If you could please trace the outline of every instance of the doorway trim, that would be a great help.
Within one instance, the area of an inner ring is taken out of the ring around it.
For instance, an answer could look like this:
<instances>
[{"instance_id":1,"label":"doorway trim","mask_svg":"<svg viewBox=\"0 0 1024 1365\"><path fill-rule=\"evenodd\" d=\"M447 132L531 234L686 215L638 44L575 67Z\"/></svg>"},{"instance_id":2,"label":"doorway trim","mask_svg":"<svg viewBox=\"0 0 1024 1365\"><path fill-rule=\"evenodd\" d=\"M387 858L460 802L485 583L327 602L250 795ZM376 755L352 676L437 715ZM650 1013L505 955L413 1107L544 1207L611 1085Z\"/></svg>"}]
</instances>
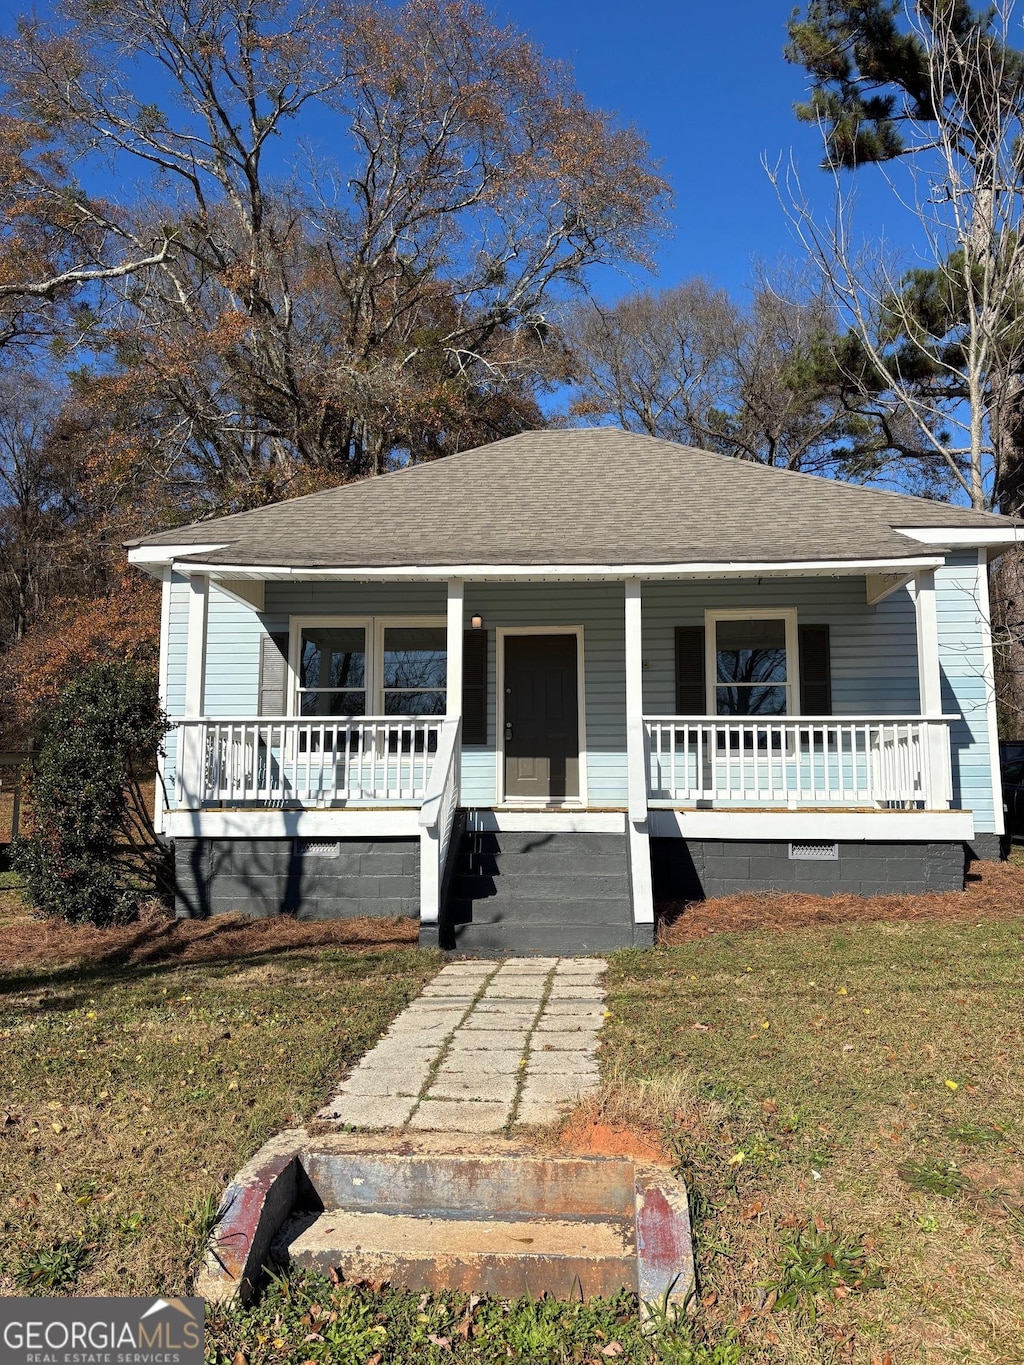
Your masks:
<instances>
[{"instance_id":1,"label":"doorway trim","mask_svg":"<svg viewBox=\"0 0 1024 1365\"><path fill-rule=\"evenodd\" d=\"M556 635L574 635L577 640L577 692L578 726L579 796L553 802L530 798L515 798L514 805L519 806L545 808L576 808L588 806L588 769L586 743L584 629L582 625L544 625L496 626L496 805L505 805L504 686L505 664L505 640L507 636Z\"/></svg>"}]
</instances>

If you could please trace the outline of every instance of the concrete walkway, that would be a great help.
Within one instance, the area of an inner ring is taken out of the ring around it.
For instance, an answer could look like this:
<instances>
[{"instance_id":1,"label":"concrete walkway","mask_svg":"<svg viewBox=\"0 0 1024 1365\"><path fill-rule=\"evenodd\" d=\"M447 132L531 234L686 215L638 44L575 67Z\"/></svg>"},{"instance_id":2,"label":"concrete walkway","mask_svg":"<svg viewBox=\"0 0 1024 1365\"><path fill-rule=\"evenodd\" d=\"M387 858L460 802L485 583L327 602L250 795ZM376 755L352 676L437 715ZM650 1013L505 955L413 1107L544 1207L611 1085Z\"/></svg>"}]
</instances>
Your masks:
<instances>
[{"instance_id":1,"label":"concrete walkway","mask_svg":"<svg viewBox=\"0 0 1024 1365\"><path fill-rule=\"evenodd\" d=\"M600 959L520 958L503 963L466 961L447 965L393 1024L387 1034L362 1060L318 1117L347 1127L477 1133L497 1132L513 1124L547 1123L598 1084L597 1041L604 1017L604 992L599 982L607 965Z\"/></svg>"}]
</instances>

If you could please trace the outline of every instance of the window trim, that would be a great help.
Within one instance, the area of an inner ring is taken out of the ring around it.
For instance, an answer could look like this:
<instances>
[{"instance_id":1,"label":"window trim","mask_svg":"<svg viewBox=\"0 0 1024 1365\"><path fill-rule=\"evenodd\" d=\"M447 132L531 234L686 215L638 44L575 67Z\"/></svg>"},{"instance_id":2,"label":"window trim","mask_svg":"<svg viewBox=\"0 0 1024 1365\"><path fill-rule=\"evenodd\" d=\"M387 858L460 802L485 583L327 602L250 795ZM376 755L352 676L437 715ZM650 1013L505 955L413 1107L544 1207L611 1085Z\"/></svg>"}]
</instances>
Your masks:
<instances>
[{"instance_id":1,"label":"window trim","mask_svg":"<svg viewBox=\"0 0 1024 1365\"><path fill-rule=\"evenodd\" d=\"M447 627L447 617L435 615L379 615L353 616L326 614L320 615L305 614L289 618L289 640L287 711L289 717L301 718L299 702L300 660L302 631L310 627L333 628L361 628L365 630L366 648L366 675L367 715L383 716L383 650L385 629L393 627Z\"/></svg>"},{"instance_id":2,"label":"window trim","mask_svg":"<svg viewBox=\"0 0 1024 1365\"><path fill-rule=\"evenodd\" d=\"M787 662L787 679L784 685L786 689L786 717L799 716L801 699L798 618L798 609L794 607L771 608L734 608L705 610L705 671L706 705L709 716L718 717L717 706L717 625L719 621L738 620L783 620L785 627L785 646ZM732 717L737 721L759 718Z\"/></svg>"}]
</instances>

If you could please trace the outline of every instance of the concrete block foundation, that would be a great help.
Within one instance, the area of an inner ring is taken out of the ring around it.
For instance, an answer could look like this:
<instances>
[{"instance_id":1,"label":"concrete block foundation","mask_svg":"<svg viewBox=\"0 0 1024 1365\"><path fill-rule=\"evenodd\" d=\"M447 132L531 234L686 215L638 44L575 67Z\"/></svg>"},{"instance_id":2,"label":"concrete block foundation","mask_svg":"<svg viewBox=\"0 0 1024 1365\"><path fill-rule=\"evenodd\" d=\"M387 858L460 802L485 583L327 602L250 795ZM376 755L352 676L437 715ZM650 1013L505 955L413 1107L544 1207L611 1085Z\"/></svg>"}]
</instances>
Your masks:
<instances>
[{"instance_id":1,"label":"concrete block foundation","mask_svg":"<svg viewBox=\"0 0 1024 1365\"><path fill-rule=\"evenodd\" d=\"M790 891L826 896L838 894L881 895L962 890L969 853L962 843L942 842L916 843L838 842L833 849L819 849L819 853L834 852L834 857L791 857L791 844L780 841L737 841L655 838L651 842L655 897L657 901L694 900L747 892Z\"/></svg>"},{"instance_id":2,"label":"concrete block foundation","mask_svg":"<svg viewBox=\"0 0 1024 1365\"><path fill-rule=\"evenodd\" d=\"M176 911L179 918L201 918L224 913L240 913L256 918L288 913L302 919L419 916L419 845L417 839L339 839L297 840L293 838L227 839L177 839L175 846Z\"/></svg>"}]
</instances>

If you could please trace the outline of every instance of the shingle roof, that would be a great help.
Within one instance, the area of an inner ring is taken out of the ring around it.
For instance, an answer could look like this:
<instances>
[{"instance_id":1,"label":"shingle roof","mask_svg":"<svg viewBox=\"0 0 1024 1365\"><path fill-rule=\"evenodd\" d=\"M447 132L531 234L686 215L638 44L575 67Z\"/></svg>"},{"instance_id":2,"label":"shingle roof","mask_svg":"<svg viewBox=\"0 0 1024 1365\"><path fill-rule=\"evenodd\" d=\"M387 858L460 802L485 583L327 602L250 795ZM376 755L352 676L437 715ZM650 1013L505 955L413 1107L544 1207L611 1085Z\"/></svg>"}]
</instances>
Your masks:
<instances>
[{"instance_id":1,"label":"shingle roof","mask_svg":"<svg viewBox=\"0 0 1024 1365\"><path fill-rule=\"evenodd\" d=\"M133 546L222 544L225 548L195 556L203 563L246 566L369 568L445 565L593 565L811 561L859 559L897 560L922 554L921 545L895 531L893 527L1004 529L1016 524L998 516L769 467L610 428L529 432L443 459L284 502L138 539Z\"/></svg>"}]
</instances>

